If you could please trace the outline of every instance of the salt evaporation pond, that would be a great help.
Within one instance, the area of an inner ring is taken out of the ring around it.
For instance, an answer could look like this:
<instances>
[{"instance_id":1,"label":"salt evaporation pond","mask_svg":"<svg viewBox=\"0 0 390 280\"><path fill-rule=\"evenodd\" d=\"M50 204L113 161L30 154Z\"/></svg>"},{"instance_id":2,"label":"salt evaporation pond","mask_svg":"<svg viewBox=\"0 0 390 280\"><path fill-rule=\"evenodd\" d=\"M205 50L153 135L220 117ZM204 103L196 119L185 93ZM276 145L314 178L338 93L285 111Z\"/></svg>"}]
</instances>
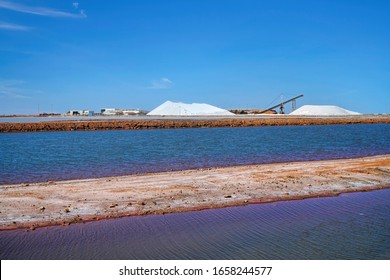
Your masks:
<instances>
[{"instance_id":1,"label":"salt evaporation pond","mask_svg":"<svg viewBox=\"0 0 390 280\"><path fill-rule=\"evenodd\" d=\"M246 164L295 161L358 157L390 153L390 124L373 124L371 125L338 125L316 126L272 127L179 129L125 131L86 131L30 133L12 133L0 134L0 184L99 177L130 174L147 172Z\"/></svg>"},{"instance_id":2,"label":"salt evaporation pond","mask_svg":"<svg viewBox=\"0 0 390 280\"><path fill-rule=\"evenodd\" d=\"M124 218L60 227L39 228L34 231L16 230L0 232L0 259L390 259L390 189L363 193L352 193L330 198L320 198L237 207L176 214ZM56 132L0 134L0 184L8 183L116 175L165 170L256 163L355 157L390 153L390 124L373 125L343 125L296 127L221 128L133 131Z\"/></svg>"},{"instance_id":3,"label":"salt evaporation pond","mask_svg":"<svg viewBox=\"0 0 390 280\"><path fill-rule=\"evenodd\" d=\"M7 259L390 259L390 189L362 193L354 193L344 194L337 197L307 199L299 201L281 202L176 214L130 217L80 224L42 228L27 232L22 230L0 232L0 259Z\"/></svg>"}]
</instances>

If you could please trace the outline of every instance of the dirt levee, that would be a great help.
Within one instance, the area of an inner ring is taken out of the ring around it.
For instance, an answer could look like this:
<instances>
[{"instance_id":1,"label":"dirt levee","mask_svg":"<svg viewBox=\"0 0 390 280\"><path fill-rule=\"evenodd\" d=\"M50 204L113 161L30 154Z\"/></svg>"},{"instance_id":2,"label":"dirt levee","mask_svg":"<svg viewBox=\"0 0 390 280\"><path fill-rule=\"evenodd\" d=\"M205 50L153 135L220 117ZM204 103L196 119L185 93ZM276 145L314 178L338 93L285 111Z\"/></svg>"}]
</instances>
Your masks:
<instances>
[{"instance_id":1,"label":"dirt levee","mask_svg":"<svg viewBox=\"0 0 390 280\"><path fill-rule=\"evenodd\" d=\"M358 115L360 116L336 117L301 117L291 116L269 117L248 118L238 117L214 119L162 119L118 120L77 120L49 121L25 123L6 122L0 123L0 133L15 132L30 132L53 131L95 130L123 130L146 129L183 128L225 127L250 127L261 126L316 125L347 124L363 124L386 123L390 123L390 116L386 116Z\"/></svg>"}]
</instances>

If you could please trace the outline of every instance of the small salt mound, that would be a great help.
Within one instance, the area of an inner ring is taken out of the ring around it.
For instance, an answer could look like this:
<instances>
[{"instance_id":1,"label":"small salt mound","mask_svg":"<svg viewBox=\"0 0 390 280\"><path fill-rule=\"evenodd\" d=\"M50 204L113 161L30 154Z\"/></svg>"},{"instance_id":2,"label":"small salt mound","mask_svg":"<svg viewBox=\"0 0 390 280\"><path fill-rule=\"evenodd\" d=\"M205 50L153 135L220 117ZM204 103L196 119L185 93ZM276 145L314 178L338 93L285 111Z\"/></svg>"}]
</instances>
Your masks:
<instances>
[{"instance_id":1,"label":"small salt mound","mask_svg":"<svg viewBox=\"0 0 390 280\"><path fill-rule=\"evenodd\" d=\"M347 110L343 108L336 106L330 106L310 105L305 105L301 107L290 113L290 115L307 115L320 116L341 115L360 115L360 113L355 112Z\"/></svg>"},{"instance_id":2,"label":"small salt mound","mask_svg":"<svg viewBox=\"0 0 390 280\"><path fill-rule=\"evenodd\" d=\"M146 115L153 116L201 116L222 115L234 115L234 114L224 109L219 108L208 104L198 103L186 104L186 103L166 101L166 102L157 107Z\"/></svg>"}]
</instances>

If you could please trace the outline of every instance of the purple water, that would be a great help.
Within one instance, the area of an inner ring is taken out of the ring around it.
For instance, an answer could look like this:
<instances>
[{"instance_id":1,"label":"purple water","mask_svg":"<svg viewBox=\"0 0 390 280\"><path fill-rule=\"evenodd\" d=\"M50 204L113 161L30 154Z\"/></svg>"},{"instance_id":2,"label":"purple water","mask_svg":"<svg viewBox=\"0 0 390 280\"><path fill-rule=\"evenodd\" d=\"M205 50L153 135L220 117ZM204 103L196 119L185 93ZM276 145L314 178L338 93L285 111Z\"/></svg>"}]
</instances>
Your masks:
<instances>
[{"instance_id":1,"label":"purple water","mask_svg":"<svg viewBox=\"0 0 390 280\"><path fill-rule=\"evenodd\" d=\"M0 232L0 259L7 259L390 259L390 189L362 193L351 193L329 198L315 198L298 201L280 202L176 214L130 217L71 225L67 227L58 226L38 229L28 232L21 230Z\"/></svg>"}]
</instances>

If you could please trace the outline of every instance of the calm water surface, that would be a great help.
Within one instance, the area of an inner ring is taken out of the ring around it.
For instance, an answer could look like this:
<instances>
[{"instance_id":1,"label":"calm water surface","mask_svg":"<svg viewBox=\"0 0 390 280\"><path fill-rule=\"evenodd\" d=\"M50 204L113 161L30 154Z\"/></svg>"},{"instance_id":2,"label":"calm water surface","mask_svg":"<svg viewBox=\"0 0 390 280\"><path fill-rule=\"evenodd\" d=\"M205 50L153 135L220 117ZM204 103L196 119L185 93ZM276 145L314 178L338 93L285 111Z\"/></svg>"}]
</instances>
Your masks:
<instances>
[{"instance_id":1,"label":"calm water surface","mask_svg":"<svg viewBox=\"0 0 390 280\"><path fill-rule=\"evenodd\" d=\"M371 192L343 194L337 197L308 199L299 201L281 202L176 214L131 217L72 225L68 227L49 227L27 232L21 230L0 232L0 259L7 259L390 259L390 189Z\"/></svg>"},{"instance_id":2,"label":"calm water surface","mask_svg":"<svg viewBox=\"0 0 390 280\"><path fill-rule=\"evenodd\" d=\"M274 203L177 214L132 217L73 225L66 227L49 227L27 232L22 230L0 232L0 259L390 259L390 189L363 193L344 194L338 197ZM156 171L244 164L356 157L390 153L390 124L372 125L345 125L294 127L219 128L127 131L60 132L0 134L0 184L119 175Z\"/></svg>"},{"instance_id":3,"label":"calm water surface","mask_svg":"<svg viewBox=\"0 0 390 280\"><path fill-rule=\"evenodd\" d=\"M375 125L342 125L320 126L270 127L236 128L172 129L161 130L115 131L51 132L39 133L18 133L0 134L0 184L98 177L130 174L146 172L246 164L357 157L390 153L390 124L379 124Z\"/></svg>"}]
</instances>

